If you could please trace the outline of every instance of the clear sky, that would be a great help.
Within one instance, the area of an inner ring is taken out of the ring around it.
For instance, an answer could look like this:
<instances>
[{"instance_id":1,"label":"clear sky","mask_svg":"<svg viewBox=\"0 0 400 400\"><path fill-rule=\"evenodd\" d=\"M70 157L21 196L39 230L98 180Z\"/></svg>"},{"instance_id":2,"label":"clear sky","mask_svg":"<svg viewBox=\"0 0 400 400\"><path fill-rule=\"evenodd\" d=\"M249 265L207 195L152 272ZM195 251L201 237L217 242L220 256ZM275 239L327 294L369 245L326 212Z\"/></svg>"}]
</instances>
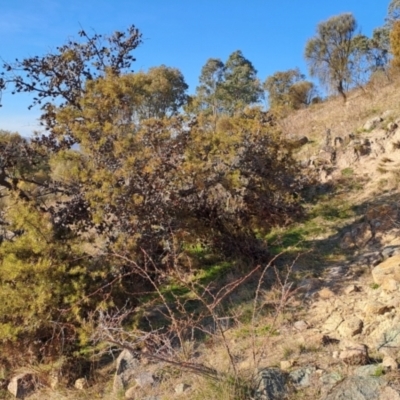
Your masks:
<instances>
[{"instance_id":1,"label":"clear sky","mask_svg":"<svg viewBox=\"0 0 400 400\"><path fill-rule=\"evenodd\" d=\"M347 12L353 13L363 34L370 35L373 29L383 24L390 0L188 0L0 0L0 58L8 61L29 56L42 55L54 49L70 37L78 37L77 32L83 27L87 32L110 33L116 30L123 30L133 23L142 32L144 41L136 51L134 70L146 70L150 67L163 64L181 69L190 88L189 92L195 91L201 69L208 58L221 58L223 62L234 50L241 50L257 69L259 78L263 81L276 71L299 67L303 73L308 72L302 56L306 41L314 35L317 24L332 16ZM39 111L34 109L28 112L29 99L23 96L13 96L6 92L2 100L3 106L0 110L0 129L6 129L20 132L23 136L29 136L33 130L38 129L36 121Z\"/></svg>"}]
</instances>

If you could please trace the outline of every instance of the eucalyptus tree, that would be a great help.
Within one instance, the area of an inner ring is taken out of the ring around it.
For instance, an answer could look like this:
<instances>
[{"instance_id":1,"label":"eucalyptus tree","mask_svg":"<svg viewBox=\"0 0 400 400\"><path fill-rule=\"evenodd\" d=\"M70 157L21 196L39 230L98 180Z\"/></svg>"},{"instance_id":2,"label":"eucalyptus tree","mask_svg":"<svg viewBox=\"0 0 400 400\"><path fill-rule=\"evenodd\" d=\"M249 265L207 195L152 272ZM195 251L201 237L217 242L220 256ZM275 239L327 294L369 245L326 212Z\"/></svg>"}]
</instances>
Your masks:
<instances>
[{"instance_id":1,"label":"eucalyptus tree","mask_svg":"<svg viewBox=\"0 0 400 400\"><path fill-rule=\"evenodd\" d=\"M309 68L310 75L319 79L322 84L339 93L346 100L346 91L352 83L351 58L353 51L353 39L355 35L357 24L353 14L346 13L332 17L326 21L320 23L317 27L317 32L315 36L307 41L304 54Z\"/></svg>"}]
</instances>

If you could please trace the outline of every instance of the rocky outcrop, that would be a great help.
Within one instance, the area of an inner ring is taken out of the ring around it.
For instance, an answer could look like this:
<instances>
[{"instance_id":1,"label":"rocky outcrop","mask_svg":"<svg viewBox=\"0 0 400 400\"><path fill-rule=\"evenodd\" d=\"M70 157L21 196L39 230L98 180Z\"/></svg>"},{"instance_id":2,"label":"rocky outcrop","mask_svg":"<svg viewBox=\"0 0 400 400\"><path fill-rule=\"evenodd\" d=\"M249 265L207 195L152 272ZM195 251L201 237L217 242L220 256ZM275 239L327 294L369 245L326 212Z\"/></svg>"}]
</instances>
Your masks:
<instances>
[{"instance_id":1,"label":"rocky outcrop","mask_svg":"<svg viewBox=\"0 0 400 400\"><path fill-rule=\"evenodd\" d=\"M138 368L140 364L139 361L134 353L126 349L120 353L120 354L116 362L116 373L114 378L113 389L114 393L117 393L122 390L127 388L129 384L134 378Z\"/></svg>"},{"instance_id":2,"label":"rocky outcrop","mask_svg":"<svg viewBox=\"0 0 400 400\"><path fill-rule=\"evenodd\" d=\"M8 391L18 399L25 399L26 397L34 392L37 385L37 379L33 374L29 373L23 373L15 376L11 379L7 387Z\"/></svg>"}]
</instances>

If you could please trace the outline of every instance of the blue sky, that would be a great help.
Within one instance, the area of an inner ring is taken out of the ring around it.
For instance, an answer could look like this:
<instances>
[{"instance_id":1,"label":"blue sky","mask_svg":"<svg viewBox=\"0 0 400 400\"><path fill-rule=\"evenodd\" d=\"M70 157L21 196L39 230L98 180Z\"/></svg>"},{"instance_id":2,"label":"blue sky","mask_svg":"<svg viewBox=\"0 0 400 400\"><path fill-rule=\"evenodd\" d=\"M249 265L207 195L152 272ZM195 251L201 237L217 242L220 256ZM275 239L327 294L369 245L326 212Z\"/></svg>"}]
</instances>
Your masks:
<instances>
[{"instance_id":1,"label":"blue sky","mask_svg":"<svg viewBox=\"0 0 400 400\"><path fill-rule=\"evenodd\" d=\"M373 29L383 24L390 0L185 0L0 0L0 57L8 61L29 56L42 55L54 49L70 37L76 37L82 26L87 32L110 33L116 30L123 30L133 23L142 32L144 41L135 53L137 60L133 67L136 71L163 64L181 69L190 88L189 92L194 92L201 69L208 58L221 58L224 62L234 50L241 50L257 69L259 78L263 81L276 71L299 67L303 73L308 72L302 56L306 41L314 35L317 24L332 16L351 11L358 22L360 31L370 36ZM2 98L3 106L0 110L0 129L6 129L20 132L23 136L29 136L33 130L38 129L36 121L40 110L28 111L29 99L24 96L12 96L7 91Z\"/></svg>"}]
</instances>

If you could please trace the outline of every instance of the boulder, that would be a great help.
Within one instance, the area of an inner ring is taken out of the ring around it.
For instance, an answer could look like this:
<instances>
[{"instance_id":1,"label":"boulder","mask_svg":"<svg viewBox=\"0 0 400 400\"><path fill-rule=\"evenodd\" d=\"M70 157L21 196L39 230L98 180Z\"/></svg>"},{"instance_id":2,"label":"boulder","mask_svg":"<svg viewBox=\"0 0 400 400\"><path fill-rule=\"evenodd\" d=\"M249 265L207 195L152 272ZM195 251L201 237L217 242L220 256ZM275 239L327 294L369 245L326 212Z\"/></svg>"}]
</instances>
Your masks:
<instances>
[{"instance_id":1,"label":"boulder","mask_svg":"<svg viewBox=\"0 0 400 400\"><path fill-rule=\"evenodd\" d=\"M344 337L351 337L361 333L362 331L363 326L363 322L360 318L356 317L350 317L350 318L344 321L338 328L339 333Z\"/></svg>"},{"instance_id":2,"label":"boulder","mask_svg":"<svg viewBox=\"0 0 400 400\"><path fill-rule=\"evenodd\" d=\"M120 353L120 354L116 362L116 374L114 378L113 389L114 393L119 391L125 389L132 380L136 371L139 366L139 360L135 357L134 353L126 349Z\"/></svg>"},{"instance_id":3,"label":"boulder","mask_svg":"<svg viewBox=\"0 0 400 400\"><path fill-rule=\"evenodd\" d=\"M308 387L311 385L311 381L312 375L316 372L316 368L314 367L308 367L304 368L296 369L289 374L289 377L293 384L297 387Z\"/></svg>"},{"instance_id":4,"label":"boulder","mask_svg":"<svg viewBox=\"0 0 400 400\"><path fill-rule=\"evenodd\" d=\"M34 375L30 373L23 373L15 376L11 379L9 383L7 388L9 392L13 394L17 399L23 399L35 391L36 383L37 383L36 379Z\"/></svg>"},{"instance_id":5,"label":"boulder","mask_svg":"<svg viewBox=\"0 0 400 400\"><path fill-rule=\"evenodd\" d=\"M281 400L285 399L288 394L287 379L287 374L276 368L262 368L258 369L255 380L254 400Z\"/></svg>"},{"instance_id":6,"label":"boulder","mask_svg":"<svg viewBox=\"0 0 400 400\"><path fill-rule=\"evenodd\" d=\"M381 392L383 388L384 382L381 378L371 377L367 377L353 376L344 380L337 385L323 400L378 400Z\"/></svg>"},{"instance_id":7,"label":"boulder","mask_svg":"<svg viewBox=\"0 0 400 400\"><path fill-rule=\"evenodd\" d=\"M363 129L366 131L370 131L372 130L378 126L381 121L382 123L382 118L380 117L374 117L365 122L364 126L363 124Z\"/></svg>"},{"instance_id":8,"label":"boulder","mask_svg":"<svg viewBox=\"0 0 400 400\"><path fill-rule=\"evenodd\" d=\"M369 360L367 347L363 344L359 344L348 340L344 340L340 342L340 346L342 350L339 355L339 357L345 364L350 365L364 365L368 364Z\"/></svg>"},{"instance_id":9,"label":"boulder","mask_svg":"<svg viewBox=\"0 0 400 400\"><path fill-rule=\"evenodd\" d=\"M328 318L322 326L322 331L327 333L332 332L336 332L339 326L344 322L344 318L342 317L341 313L337 312L333 312Z\"/></svg>"},{"instance_id":10,"label":"boulder","mask_svg":"<svg viewBox=\"0 0 400 400\"><path fill-rule=\"evenodd\" d=\"M393 280L400 283L400 255L394 255L387 259L372 269L372 275L375 283L379 285L383 284L389 280Z\"/></svg>"}]
</instances>

